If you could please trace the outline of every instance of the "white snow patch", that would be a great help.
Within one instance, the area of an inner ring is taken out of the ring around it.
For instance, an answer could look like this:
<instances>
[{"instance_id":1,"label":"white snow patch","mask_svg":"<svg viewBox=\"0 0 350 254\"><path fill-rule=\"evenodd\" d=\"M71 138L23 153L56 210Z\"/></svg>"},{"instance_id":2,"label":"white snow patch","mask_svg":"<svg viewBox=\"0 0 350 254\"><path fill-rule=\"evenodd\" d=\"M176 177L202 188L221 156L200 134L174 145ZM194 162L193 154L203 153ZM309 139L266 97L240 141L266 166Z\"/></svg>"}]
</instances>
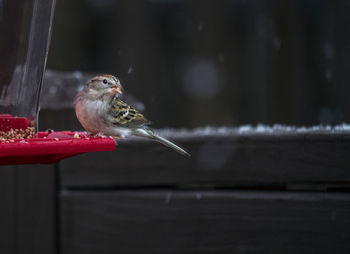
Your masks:
<instances>
[{"instance_id":1,"label":"white snow patch","mask_svg":"<svg viewBox=\"0 0 350 254\"><path fill-rule=\"evenodd\" d=\"M240 133L251 132L253 128L252 127L251 125L246 125L239 127L238 132Z\"/></svg>"},{"instance_id":2,"label":"white snow patch","mask_svg":"<svg viewBox=\"0 0 350 254\"><path fill-rule=\"evenodd\" d=\"M334 129L336 131L350 131L350 124L343 123L343 124L335 126Z\"/></svg>"},{"instance_id":3,"label":"white snow patch","mask_svg":"<svg viewBox=\"0 0 350 254\"><path fill-rule=\"evenodd\" d=\"M127 73L130 74L132 74L134 70L133 66L130 66L128 69Z\"/></svg>"},{"instance_id":4,"label":"white snow patch","mask_svg":"<svg viewBox=\"0 0 350 254\"><path fill-rule=\"evenodd\" d=\"M162 136L177 137L187 137L185 138L200 136L209 136L232 135L267 135L296 134L338 134L336 133L345 134L343 133L350 134L350 124L344 123L339 125L333 126L328 125L304 126L290 126L286 125L276 124L272 126L261 124L255 126L249 125L244 125L236 127L230 127L226 126L218 127L209 126L197 128L191 130L185 129L167 129L155 130L156 133Z\"/></svg>"}]
</instances>

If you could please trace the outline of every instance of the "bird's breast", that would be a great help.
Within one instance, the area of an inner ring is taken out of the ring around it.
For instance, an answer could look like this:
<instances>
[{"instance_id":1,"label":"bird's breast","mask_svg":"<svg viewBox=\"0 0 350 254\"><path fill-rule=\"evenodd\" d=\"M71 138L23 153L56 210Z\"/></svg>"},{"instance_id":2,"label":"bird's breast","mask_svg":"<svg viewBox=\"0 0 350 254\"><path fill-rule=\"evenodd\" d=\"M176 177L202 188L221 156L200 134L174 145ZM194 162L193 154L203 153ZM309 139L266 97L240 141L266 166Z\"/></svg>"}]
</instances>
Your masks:
<instances>
[{"instance_id":1,"label":"bird's breast","mask_svg":"<svg viewBox=\"0 0 350 254\"><path fill-rule=\"evenodd\" d=\"M77 118L84 128L88 131L94 134L96 133L103 132L106 128L105 117L107 110L107 103L99 100L94 100L96 101L81 98L77 98L74 104Z\"/></svg>"}]
</instances>

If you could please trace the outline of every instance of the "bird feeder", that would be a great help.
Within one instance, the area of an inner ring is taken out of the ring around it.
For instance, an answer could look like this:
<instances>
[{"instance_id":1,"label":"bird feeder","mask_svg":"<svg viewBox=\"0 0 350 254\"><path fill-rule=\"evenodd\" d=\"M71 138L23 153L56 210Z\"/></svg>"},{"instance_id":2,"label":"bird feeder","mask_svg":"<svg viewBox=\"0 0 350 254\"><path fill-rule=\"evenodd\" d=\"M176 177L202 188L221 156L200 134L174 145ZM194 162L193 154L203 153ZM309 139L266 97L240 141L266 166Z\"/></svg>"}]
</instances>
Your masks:
<instances>
[{"instance_id":1,"label":"bird feeder","mask_svg":"<svg viewBox=\"0 0 350 254\"><path fill-rule=\"evenodd\" d=\"M10 0L0 1L0 111L0 165L43 163L53 163L65 158L86 152L111 150L115 150L116 146L113 138L93 137L81 132L56 132L50 131L38 132L38 117L41 87L47 59L55 0Z\"/></svg>"}]
</instances>

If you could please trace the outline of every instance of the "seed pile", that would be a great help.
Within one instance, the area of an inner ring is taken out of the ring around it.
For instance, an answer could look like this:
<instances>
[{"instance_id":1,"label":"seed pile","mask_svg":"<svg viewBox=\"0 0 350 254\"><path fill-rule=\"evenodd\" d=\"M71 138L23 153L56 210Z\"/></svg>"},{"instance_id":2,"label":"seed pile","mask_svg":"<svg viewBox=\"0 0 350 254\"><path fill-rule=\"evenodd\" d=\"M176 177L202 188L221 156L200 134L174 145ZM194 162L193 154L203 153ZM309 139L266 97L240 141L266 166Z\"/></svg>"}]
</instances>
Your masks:
<instances>
[{"instance_id":1,"label":"seed pile","mask_svg":"<svg viewBox=\"0 0 350 254\"><path fill-rule=\"evenodd\" d=\"M10 143L14 142L14 139L27 139L34 138L35 136L35 128L33 127L28 127L25 129L12 129L12 128L8 131L6 132L0 131L0 141L3 143Z\"/></svg>"}]
</instances>

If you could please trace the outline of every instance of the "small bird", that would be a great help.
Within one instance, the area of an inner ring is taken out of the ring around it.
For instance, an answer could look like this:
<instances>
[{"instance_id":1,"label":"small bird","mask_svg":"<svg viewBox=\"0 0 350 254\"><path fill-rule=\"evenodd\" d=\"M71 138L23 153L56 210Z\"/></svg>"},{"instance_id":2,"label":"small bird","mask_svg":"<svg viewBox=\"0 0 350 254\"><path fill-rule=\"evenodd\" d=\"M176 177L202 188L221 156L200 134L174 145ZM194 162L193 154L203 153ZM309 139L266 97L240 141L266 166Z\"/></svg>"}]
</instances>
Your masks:
<instances>
[{"instance_id":1,"label":"small bird","mask_svg":"<svg viewBox=\"0 0 350 254\"><path fill-rule=\"evenodd\" d=\"M140 112L123 101L120 98L123 92L122 86L119 80L112 75L104 74L92 78L88 83L76 96L74 102L74 106L77 118L84 128L92 134L94 135L99 133L104 135L125 138L131 135L139 136L153 139L166 146L173 149L182 155L191 156L186 151L168 140L154 133L149 126L152 123L146 119Z\"/></svg>"}]
</instances>

